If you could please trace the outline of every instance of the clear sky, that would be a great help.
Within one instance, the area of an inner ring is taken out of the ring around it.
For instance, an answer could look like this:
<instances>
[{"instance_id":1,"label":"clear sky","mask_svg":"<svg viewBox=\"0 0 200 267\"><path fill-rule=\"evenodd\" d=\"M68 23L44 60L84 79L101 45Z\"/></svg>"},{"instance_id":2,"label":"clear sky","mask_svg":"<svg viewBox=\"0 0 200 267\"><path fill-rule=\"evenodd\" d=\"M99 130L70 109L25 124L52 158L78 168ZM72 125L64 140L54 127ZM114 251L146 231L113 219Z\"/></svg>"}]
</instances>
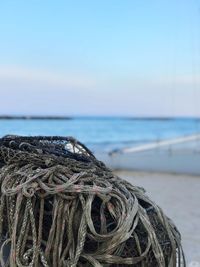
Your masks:
<instances>
[{"instance_id":1,"label":"clear sky","mask_svg":"<svg viewBox=\"0 0 200 267\"><path fill-rule=\"evenodd\" d=\"M103 0L99 1L37 0L8 0L0 2L0 114L97 115L144 116L200 116L200 0Z\"/></svg>"}]
</instances>

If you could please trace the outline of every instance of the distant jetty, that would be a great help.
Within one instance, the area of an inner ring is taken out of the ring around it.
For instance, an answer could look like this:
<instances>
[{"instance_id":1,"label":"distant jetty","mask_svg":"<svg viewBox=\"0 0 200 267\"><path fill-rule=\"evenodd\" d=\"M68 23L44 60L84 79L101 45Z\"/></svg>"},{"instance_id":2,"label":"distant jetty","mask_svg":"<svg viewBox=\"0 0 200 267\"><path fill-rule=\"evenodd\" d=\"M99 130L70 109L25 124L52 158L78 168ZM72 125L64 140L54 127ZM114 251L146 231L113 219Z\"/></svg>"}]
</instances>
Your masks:
<instances>
[{"instance_id":1,"label":"distant jetty","mask_svg":"<svg viewBox=\"0 0 200 267\"><path fill-rule=\"evenodd\" d=\"M72 117L60 116L10 116L2 115L4 116L0 116L0 120L5 120L3 119L10 120L68 120L72 119Z\"/></svg>"}]
</instances>

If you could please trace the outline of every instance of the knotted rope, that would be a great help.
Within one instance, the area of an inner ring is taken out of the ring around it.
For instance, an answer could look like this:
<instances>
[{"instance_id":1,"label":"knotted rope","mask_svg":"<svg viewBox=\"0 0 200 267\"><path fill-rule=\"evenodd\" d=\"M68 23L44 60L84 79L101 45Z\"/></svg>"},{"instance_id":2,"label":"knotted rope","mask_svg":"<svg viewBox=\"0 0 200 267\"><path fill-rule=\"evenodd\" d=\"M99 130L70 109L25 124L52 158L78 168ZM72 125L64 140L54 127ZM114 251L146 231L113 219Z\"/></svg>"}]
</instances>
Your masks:
<instances>
[{"instance_id":1,"label":"knotted rope","mask_svg":"<svg viewBox=\"0 0 200 267\"><path fill-rule=\"evenodd\" d=\"M1 266L37 267L35 266L62 267L88 266L103 267L131 266L142 267L175 267L185 266L184 257L180 241L180 234L172 222L167 218L159 207L148 198L143 189L133 185L113 174L102 162L98 161L84 145L70 137L30 137L6 136L0 140L0 184L1 188L0 203L0 235L1 239L0 256Z\"/></svg>"}]
</instances>

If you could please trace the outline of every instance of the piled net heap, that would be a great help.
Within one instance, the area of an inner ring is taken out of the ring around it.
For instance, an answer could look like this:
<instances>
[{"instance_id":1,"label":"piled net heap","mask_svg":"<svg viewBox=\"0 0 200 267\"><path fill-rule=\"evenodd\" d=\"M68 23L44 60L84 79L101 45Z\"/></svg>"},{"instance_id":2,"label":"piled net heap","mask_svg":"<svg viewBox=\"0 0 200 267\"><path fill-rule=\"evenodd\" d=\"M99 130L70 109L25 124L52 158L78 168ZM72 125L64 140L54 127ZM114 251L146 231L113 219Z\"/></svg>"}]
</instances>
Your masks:
<instances>
[{"instance_id":1,"label":"piled net heap","mask_svg":"<svg viewBox=\"0 0 200 267\"><path fill-rule=\"evenodd\" d=\"M164 215L161 209L147 197L143 189L135 186L121 179L111 172L102 162L98 161L84 145L70 137L30 137L6 136L0 140L0 183L1 189L0 202L0 235L1 239L0 254L1 266L42 266L63 267L88 266L105 267L130 266L143 267L186 266L180 242L180 235L173 223Z\"/></svg>"}]
</instances>

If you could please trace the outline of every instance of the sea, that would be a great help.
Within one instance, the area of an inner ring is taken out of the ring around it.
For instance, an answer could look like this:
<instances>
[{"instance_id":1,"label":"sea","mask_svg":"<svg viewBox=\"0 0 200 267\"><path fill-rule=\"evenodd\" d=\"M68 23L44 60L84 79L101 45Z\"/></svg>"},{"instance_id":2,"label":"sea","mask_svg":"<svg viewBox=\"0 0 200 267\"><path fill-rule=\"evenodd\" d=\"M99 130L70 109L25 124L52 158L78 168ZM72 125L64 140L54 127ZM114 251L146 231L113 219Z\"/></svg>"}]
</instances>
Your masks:
<instances>
[{"instance_id":1,"label":"sea","mask_svg":"<svg viewBox=\"0 0 200 267\"><path fill-rule=\"evenodd\" d=\"M63 119L36 119L32 120L16 119L0 119L0 137L10 134L19 135L27 135L34 136L39 135L70 136L74 137L89 147L94 152L98 151L111 152L111 151L123 148L165 139L174 138L187 135L200 133L200 119L192 118L136 118L102 117L76 117L65 120Z\"/></svg>"}]
</instances>

